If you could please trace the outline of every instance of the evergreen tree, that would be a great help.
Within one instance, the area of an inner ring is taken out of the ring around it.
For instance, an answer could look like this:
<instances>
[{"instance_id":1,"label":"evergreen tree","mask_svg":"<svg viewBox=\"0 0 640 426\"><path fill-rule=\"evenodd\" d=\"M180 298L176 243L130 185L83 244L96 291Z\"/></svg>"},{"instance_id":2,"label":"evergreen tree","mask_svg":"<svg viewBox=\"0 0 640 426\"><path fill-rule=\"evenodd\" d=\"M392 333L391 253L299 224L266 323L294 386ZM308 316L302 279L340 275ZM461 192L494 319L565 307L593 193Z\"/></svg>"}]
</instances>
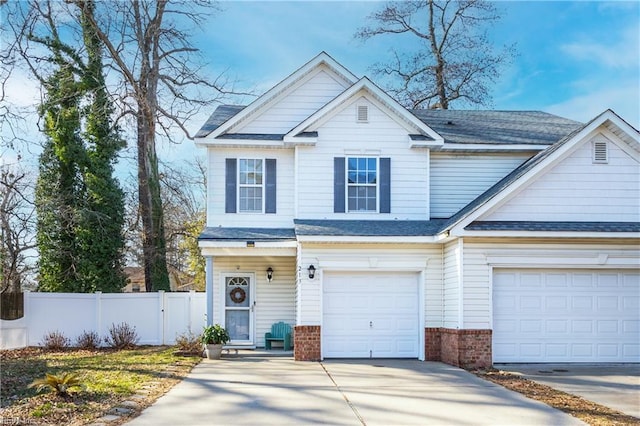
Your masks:
<instances>
[{"instance_id":1,"label":"evergreen tree","mask_svg":"<svg viewBox=\"0 0 640 426\"><path fill-rule=\"evenodd\" d=\"M36 191L37 215L37 242L40 253L40 290L58 292L119 292L126 284L122 268L124 244L123 228L124 220L124 194L113 174L113 166L124 143L111 119L113 111L107 94L103 72L101 42L86 22L88 14L93 14L93 1L85 1L80 11L86 59L61 41L55 29L51 28L51 37L33 39L49 48L53 54L50 60L57 68L52 77L44 81L47 95L40 112L45 119L46 142L40 158L40 171Z\"/></svg>"},{"instance_id":2,"label":"evergreen tree","mask_svg":"<svg viewBox=\"0 0 640 426\"><path fill-rule=\"evenodd\" d=\"M47 96L41 110L45 123L44 131L47 137L39 162L39 174L35 194L37 217L37 243L40 255L39 266L39 289L43 291L71 292L80 291L84 287L79 276L79 250L76 233L77 229L77 213L84 201L80 163L84 163L85 151L79 134L80 126L80 91L70 65L62 61L61 55L56 53L55 57L59 67L46 82Z\"/></svg>"},{"instance_id":3,"label":"evergreen tree","mask_svg":"<svg viewBox=\"0 0 640 426\"><path fill-rule=\"evenodd\" d=\"M89 100L89 106L83 111L86 118L86 127L84 132L87 154L83 176L86 189L86 203L82 213L78 234L81 251L81 275L87 291L119 292L127 284L122 270L124 243L123 229L124 221L124 194L113 174L113 167L119 151L126 146L111 120L113 110L106 89L103 71L101 43L94 31L87 23L87 14L93 14L94 6L92 1L87 1L82 9L81 21L85 47L87 52L87 65L83 73L82 80L83 87Z\"/></svg>"}]
</instances>

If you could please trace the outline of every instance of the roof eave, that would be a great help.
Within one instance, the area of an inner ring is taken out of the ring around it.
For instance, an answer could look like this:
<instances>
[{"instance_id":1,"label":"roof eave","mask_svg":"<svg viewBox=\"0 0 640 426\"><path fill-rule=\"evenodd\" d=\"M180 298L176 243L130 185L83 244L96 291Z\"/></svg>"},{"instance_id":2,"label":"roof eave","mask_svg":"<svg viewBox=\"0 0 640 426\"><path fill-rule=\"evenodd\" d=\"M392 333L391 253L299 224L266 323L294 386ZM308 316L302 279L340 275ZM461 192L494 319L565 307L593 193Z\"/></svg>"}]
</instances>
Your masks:
<instances>
[{"instance_id":1,"label":"roof eave","mask_svg":"<svg viewBox=\"0 0 640 426\"><path fill-rule=\"evenodd\" d=\"M440 242L444 237L443 235L423 236L341 236L319 235L298 235L297 238L300 243L349 244L357 243L368 244L430 244Z\"/></svg>"},{"instance_id":2,"label":"roof eave","mask_svg":"<svg viewBox=\"0 0 640 426\"><path fill-rule=\"evenodd\" d=\"M526 231L504 230L468 230L452 229L451 236L456 237L479 237L502 238L564 238L587 239L640 239L640 233L636 232L605 232L583 231Z\"/></svg>"}]
</instances>

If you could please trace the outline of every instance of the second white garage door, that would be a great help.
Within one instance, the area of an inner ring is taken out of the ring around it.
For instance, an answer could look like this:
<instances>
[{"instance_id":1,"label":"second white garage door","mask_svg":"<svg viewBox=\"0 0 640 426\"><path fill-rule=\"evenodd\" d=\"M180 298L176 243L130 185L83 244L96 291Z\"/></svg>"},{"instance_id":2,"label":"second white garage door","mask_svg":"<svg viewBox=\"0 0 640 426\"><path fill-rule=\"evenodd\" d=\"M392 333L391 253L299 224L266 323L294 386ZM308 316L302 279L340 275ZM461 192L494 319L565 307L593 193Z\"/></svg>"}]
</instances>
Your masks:
<instances>
[{"instance_id":1,"label":"second white garage door","mask_svg":"<svg viewBox=\"0 0 640 426\"><path fill-rule=\"evenodd\" d=\"M640 362L640 275L636 270L505 270L494 271L493 289L494 315L493 338L493 362Z\"/></svg>"},{"instance_id":2,"label":"second white garage door","mask_svg":"<svg viewBox=\"0 0 640 426\"><path fill-rule=\"evenodd\" d=\"M401 274L342 273L338 274L325 273L323 283L323 316L321 345L323 356L329 358L417 358L419 354L419 314L418 275L413 273Z\"/></svg>"}]
</instances>

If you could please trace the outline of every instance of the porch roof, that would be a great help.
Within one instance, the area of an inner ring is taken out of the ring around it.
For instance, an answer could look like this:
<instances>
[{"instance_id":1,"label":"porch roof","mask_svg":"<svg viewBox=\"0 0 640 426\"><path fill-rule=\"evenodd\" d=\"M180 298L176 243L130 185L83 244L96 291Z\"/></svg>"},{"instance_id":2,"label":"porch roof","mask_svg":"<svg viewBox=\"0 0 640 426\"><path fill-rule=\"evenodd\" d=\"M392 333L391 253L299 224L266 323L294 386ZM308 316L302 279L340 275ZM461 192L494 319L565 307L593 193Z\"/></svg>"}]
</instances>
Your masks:
<instances>
[{"instance_id":1,"label":"porch roof","mask_svg":"<svg viewBox=\"0 0 640 426\"><path fill-rule=\"evenodd\" d=\"M293 228L235 228L213 227L206 227L199 236L199 240L220 241L296 241L296 236Z\"/></svg>"},{"instance_id":2,"label":"porch roof","mask_svg":"<svg viewBox=\"0 0 640 426\"><path fill-rule=\"evenodd\" d=\"M309 220L294 219L295 229L296 236L354 236L377 237L409 237L432 236L436 235L441 231L443 226L448 221L445 219L434 219L426 221L407 220Z\"/></svg>"}]
</instances>

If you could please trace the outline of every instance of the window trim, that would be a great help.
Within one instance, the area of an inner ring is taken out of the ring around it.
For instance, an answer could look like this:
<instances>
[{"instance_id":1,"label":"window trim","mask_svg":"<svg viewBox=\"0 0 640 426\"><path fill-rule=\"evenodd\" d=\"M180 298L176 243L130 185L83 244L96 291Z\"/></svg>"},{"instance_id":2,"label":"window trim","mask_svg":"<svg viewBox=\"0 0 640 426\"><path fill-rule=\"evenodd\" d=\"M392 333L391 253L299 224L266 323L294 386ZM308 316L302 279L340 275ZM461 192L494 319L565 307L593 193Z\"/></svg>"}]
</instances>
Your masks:
<instances>
[{"instance_id":1,"label":"window trim","mask_svg":"<svg viewBox=\"0 0 640 426\"><path fill-rule=\"evenodd\" d=\"M380 212L380 157L378 156L365 155L355 156L346 155L345 160L344 176L345 188L344 194L345 200L345 213L358 214L358 213L365 214L376 214ZM376 181L375 186L376 190L376 205L375 210L351 210L349 207L349 187L370 187L375 185L370 184L351 184L349 181L349 159L376 159Z\"/></svg>"},{"instance_id":2,"label":"window trim","mask_svg":"<svg viewBox=\"0 0 640 426\"><path fill-rule=\"evenodd\" d=\"M236 181L237 195L236 199L237 211L238 214L265 214L266 181L266 159L262 157L256 157L250 158L238 157L238 162L236 174ZM241 161L258 160L262 162L262 184L241 184L240 174L241 172ZM261 192L261 206L260 210L251 210L243 211L241 208L241 188L255 188L260 186Z\"/></svg>"}]
</instances>

